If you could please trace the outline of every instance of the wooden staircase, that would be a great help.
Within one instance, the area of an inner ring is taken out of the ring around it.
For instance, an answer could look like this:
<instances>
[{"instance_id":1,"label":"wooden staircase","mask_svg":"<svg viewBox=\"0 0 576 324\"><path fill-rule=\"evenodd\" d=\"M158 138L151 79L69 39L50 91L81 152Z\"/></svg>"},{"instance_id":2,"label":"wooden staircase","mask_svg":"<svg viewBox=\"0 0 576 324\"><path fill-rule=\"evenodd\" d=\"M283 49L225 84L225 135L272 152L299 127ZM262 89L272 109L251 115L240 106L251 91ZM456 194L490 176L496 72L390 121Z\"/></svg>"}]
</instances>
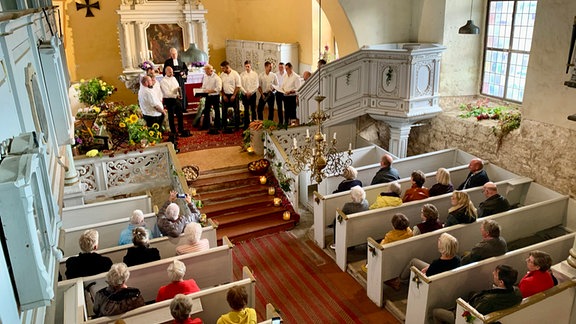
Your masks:
<instances>
[{"instance_id":1,"label":"wooden staircase","mask_svg":"<svg viewBox=\"0 0 576 324\"><path fill-rule=\"evenodd\" d=\"M258 177L249 173L246 166L236 166L234 167L201 172L199 178L189 185L195 188L197 193L196 199L201 199L204 206L200 211L204 213L218 225L217 236L219 243L223 236L227 236L232 242L240 242L264 235L292 229L299 220L293 218L288 221L283 220L284 207L275 207L273 201L274 197L278 197L278 193L274 196L268 194L268 184L261 185Z\"/></svg>"}]
</instances>

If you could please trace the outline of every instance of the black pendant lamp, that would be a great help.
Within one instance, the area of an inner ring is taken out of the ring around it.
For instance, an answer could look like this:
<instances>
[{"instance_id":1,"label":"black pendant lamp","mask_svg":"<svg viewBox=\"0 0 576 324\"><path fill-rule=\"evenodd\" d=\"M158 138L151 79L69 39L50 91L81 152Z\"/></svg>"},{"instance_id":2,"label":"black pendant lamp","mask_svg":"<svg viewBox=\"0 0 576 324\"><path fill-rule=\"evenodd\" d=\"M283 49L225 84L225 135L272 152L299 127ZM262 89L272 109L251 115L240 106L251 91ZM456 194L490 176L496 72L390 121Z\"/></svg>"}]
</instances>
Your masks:
<instances>
[{"instance_id":1,"label":"black pendant lamp","mask_svg":"<svg viewBox=\"0 0 576 324\"><path fill-rule=\"evenodd\" d=\"M480 29L478 26L474 25L472 18L472 13L474 0L471 0L470 18L465 25L459 28L459 34L478 34L480 33Z\"/></svg>"}]
</instances>

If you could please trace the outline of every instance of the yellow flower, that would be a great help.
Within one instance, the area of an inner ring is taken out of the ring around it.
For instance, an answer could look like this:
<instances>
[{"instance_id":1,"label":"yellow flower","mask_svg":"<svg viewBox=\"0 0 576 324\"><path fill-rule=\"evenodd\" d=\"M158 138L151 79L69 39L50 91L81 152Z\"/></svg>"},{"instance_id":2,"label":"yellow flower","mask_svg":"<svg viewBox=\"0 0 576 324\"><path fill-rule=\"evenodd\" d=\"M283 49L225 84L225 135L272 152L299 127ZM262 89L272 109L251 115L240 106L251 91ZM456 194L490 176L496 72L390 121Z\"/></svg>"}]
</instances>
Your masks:
<instances>
[{"instance_id":1,"label":"yellow flower","mask_svg":"<svg viewBox=\"0 0 576 324\"><path fill-rule=\"evenodd\" d=\"M133 140L129 140L129 144L132 145L136 144L135 143Z\"/></svg>"},{"instance_id":2,"label":"yellow flower","mask_svg":"<svg viewBox=\"0 0 576 324\"><path fill-rule=\"evenodd\" d=\"M94 107L93 109L95 113L100 113L101 109L97 107Z\"/></svg>"},{"instance_id":3,"label":"yellow flower","mask_svg":"<svg viewBox=\"0 0 576 324\"><path fill-rule=\"evenodd\" d=\"M88 151L86 154L87 157L94 157L98 155L99 153L100 152L96 149L95 149Z\"/></svg>"},{"instance_id":4,"label":"yellow flower","mask_svg":"<svg viewBox=\"0 0 576 324\"><path fill-rule=\"evenodd\" d=\"M161 138L162 137L162 133L161 132L157 132L157 137Z\"/></svg>"},{"instance_id":5,"label":"yellow flower","mask_svg":"<svg viewBox=\"0 0 576 324\"><path fill-rule=\"evenodd\" d=\"M154 123L152 126L152 128L157 129L159 129L159 124L158 123Z\"/></svg>"},{"instance_id":6,"label":"yellow flower","mask_svg":"<svg viewBox=\"0 0 576 324\"><path fill-rule=\"evenodd\" d=\"M83 79L81 79L80 82L83 83L86 81Z\"/></svg>"},{"instance_id":7,"label":"yellow flower","mask_svg":"<svg viewBox=\"0 0 576 324\"><path fill-rule=\"evenodd\" d=\"M149 131L149 135L152 136L154 136L154 131L150 130L152 131Z\"/></svg>"},{"instance_id":8,"label":"yellow flower","mask_svg":"<svg viewBox=\"0 0 576 324\"><path fill-rule=\"evenodd\" d=\"M124 122L120 122L119 125L121 128L125 128L126 126L126 124Z\"/></svg>"},{"instance_id":9,"label":"yellow flower","mask_svg":"<svg viewBox=\"0 0 576 324\"><path fill-rule=\"evenodd\" d=\"M129 120L131 124L132 122L132 124L137 122L139 118L138 117L136 114L132 114L131 116L130 114Z\"/></svg>"},{"instance_id":10,"label":"yellow flower","mask_svg":"<svg viewBox=\"0 0 576 324\"><path fill-rule=\"evenodd\" d=\"M78 84L73 87L77 90L81 89L80 88L80 84L79 86Z\"/></svg>"},{"instance_id":11,"label":"yellow flower","mask_svg":"<svg viewBox=\"0 0 576 324\"><path fill-rule=\"evenodd\" d=\"M102 91L106 91L106 87L102 86L101 89Z\"/></svg>"}]
</instances>

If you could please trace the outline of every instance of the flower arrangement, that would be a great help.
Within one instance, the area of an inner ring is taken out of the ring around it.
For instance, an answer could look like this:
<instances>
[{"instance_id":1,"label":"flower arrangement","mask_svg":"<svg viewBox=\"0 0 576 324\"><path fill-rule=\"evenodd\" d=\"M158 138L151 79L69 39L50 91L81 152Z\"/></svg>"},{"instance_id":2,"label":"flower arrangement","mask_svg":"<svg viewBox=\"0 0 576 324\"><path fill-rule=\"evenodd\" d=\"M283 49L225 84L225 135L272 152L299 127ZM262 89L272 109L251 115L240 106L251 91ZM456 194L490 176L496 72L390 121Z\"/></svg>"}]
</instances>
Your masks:
<instances>
[{"instance_id":1,"label":"flower arrangement","mask_svg":"<svg viewBox=\"0 0 576 324\"><path fill-rule=\"evenodd\" d=\"M202 61L195 61L197 62L192 62L189 64L193 67L198 67L196 68L203 67L206 65L206 62Z\"/></svg>"},{"instance_id":2,"label":"flower arrangement","mask_svg":"<svg viewBox=\"0 0 576 324\"><path fill-rule=\"evenodd\" d=\"M129 137L129 144L134 145L138 143L146 144L149 143L153 145L162 141L162 134L160 130L160 125L154 123L151 128L148 128L145 121L136 114L133 114L119 123L119 127L127 129Z\"/></svg>"},{"instance_id":3,"label":"flower arrangement","mask_svg":"<svg viewBox=\"0 0 576 324\"><path fill-rule=\"evenodd\" d=\"M461 316L464 317L467 323L472 323L476 318L468 311L464 311Z\"/></svg>"},{"instance_id":4,"label":"flower arrangement","mask_svg":"<svg viewBox=\"0 0 576 324\"><path fill-rule=\"evenodd\" d=\"M153 63L149 61L144 61L138 65L138 67L145 71L146 71L151 68L152 69L154 69L155 68Z\"/></svg>"},{"instance_id":5,"label":"flower arrangement","mask_svg":"<svg viewBox=\"0 0 576 324\"><path fill-rule=\"evenodd\" d=\"M97 78L94 78L87 81L82 79L79 84L74 87L78 92L78 97L79 101L86 104L90 106L98 105L103 103L105 99L109 97L116 89L114 86L110 85L103 81Z\"/></svg>"}]
</instances>

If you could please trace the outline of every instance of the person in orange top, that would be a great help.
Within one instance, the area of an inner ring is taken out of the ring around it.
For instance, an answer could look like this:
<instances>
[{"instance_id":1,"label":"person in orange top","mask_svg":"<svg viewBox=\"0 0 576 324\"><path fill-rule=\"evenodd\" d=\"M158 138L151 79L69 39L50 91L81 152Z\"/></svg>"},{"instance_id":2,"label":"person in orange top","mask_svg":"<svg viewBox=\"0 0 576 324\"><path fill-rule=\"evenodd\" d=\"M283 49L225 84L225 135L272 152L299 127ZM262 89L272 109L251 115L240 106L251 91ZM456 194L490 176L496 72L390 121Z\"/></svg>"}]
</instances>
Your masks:
<instances>
[{"instance_id":1,"label":"person in orange top","mask_svg":"<svg viewBox=\"0 0 576 324\"><path fill-rule=\"evenodd\" d=\"M425 199L429 197L429 190L422 185L425 183L426 178L424 173L420 170L412 171L411 178L412 187L406 191L403 197L403 202L408 202L412 201Z\"/></svg>"}]
</instances>

